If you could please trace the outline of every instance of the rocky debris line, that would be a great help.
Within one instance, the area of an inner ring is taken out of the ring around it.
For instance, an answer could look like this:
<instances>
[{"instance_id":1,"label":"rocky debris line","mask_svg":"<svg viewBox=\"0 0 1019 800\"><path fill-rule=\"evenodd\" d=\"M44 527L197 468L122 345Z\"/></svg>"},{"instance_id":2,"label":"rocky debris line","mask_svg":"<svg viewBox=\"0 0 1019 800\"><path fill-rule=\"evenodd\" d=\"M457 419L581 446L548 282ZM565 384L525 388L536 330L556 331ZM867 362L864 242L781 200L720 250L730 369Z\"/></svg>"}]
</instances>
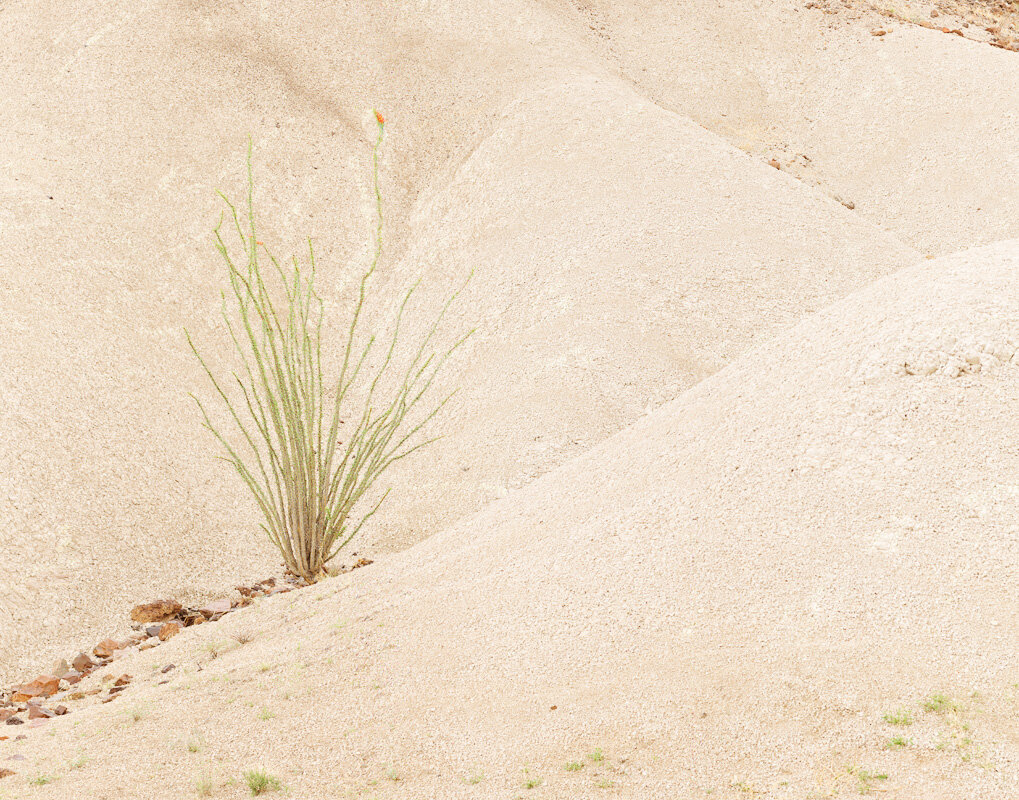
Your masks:
<instances>
[{"instance_id":1,"label":"rocky debris line","mask_svg":"<svg viewBox=\"0 0 1019 800\"><path fill-rule=\"evenodd\" d=\"M1002 49L1019 53L1019 5L1004 0L908 0L892 8L870 0L807 0L806 9L817 9L832 15L847 11L861 11L874 12L897 22L919 26L983 43ZM894 27L883 26L870 29L873 36L881 37L893 33Z\"/></svg>"},{"instance_id":2,"label":"rocky debris line","mask_svg":"<svg viewBox=\"0 0 1019 800\"><path fill-rule=\"evenodd\" d=\"M40 675L30 682L0 692L0 724L16 726L69 713L69 709L60 702L78 700L107 691L101 702L107 703L116 699L130 684L132 677L126 674L115 677L111 673L103 677L103 684L86 691L76 691L72 688L90 674L128 655L153 648L177 635L185 628L217 621L227 614L253 603L256 598L287 592L306 586L307 582L297 576L287 575L279 580L271 577L250 586L235 586L239 597L215 600L199 608L187 608L175 599L163 599L135 606L130 613L134 633L122 640L107 638L96 644L90 652L79 652L70 663L62 659L46 674ZM336 569L336 575L373 563L370 559L360 558L352 566ZM162 668L164 674L173 669L172 664ZM10 738L0 734L0 741Z\"/></svg>"}]
</instances>

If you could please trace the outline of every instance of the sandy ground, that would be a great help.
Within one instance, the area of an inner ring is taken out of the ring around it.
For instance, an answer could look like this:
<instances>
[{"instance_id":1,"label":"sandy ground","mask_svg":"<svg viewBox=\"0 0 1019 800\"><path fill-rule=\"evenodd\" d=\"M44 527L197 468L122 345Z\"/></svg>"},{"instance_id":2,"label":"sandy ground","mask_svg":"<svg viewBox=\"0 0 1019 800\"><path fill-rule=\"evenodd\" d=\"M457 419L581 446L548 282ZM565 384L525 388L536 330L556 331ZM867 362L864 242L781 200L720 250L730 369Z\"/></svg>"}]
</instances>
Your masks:
<instances>
[{"instance_id":1,"label":"sandy ground","mask_svg":"<svg viewBox=\"0 0 1019 800\"><path fill-rule=\"evenodd\" d=\"M290 4L285 15L263 3L5 3L0 6L0 254L0 677L6 685L121 628L133 603L163 593L198 601L277 569L243 488L220 463L186 393L203 385L180 330L187 324L217 357L216 313L222 276L209 236L220 210L214 190L242 191L244 140L253 137L264 237L284 253L315 237L326 303L339 314L369 247L371 107L388 115L382 166L388 237L377 289L382 314L413 277L425 278L417 322L472 268L477 272L446 333L479 327L445 379L462 390L435 429L447 438L392 474L393 497L356 549L377 558L372 568L248 609L124 666L138 676L175 659L172 682L139 681L129 696L0 743L0 759L25 754L0 796L186 797L206 774L220 796L240 796L239 771L264 763L300 796L745 796L803 797L881 789L898 797L1005 796L1017 779L1014 716L1015 453L1016 244L1019 222L1019 54L879 14L791 3L506 2L400 5ZM241 626L256 638L214 659L207 648ZM893 731L881 715L902 705L915 710L916 729ZM918 704L938 691L953 697L952 709L925 713ZM46 787L26 783L43 772L61 778ZM599 746L609 761L583 760ZM901 732L909 746L884 749Z\"/></svg>"},{"instance_id":2,"label":"sandy ground","mask_svg":"<svg viewBox=\"0 0 1019 800\"><path fill-rule=\"evenodd\" d=\"M19 797L182 797L207 778L215 796L241 797L240 772L261 765L302 797L742 797L748 792L770 797L852 796L871 785L898 798L1007 797L1019 778L1019 741L1015 730L1017 536L1015 419L1019 357L1019 241L966 252L899 272L812 316L586 453L407 551L307 590L264 600L220 622L189 630L155 651L115 662L110 671L139 677L115 704L89 706L0 745L0 754L26 754L3 788ZM57 778L42 788L27 783L40 775ZM905 709L910 725L885 721ZM161 667L176 664L165 685Z\"/></svg>"}]
</instances>

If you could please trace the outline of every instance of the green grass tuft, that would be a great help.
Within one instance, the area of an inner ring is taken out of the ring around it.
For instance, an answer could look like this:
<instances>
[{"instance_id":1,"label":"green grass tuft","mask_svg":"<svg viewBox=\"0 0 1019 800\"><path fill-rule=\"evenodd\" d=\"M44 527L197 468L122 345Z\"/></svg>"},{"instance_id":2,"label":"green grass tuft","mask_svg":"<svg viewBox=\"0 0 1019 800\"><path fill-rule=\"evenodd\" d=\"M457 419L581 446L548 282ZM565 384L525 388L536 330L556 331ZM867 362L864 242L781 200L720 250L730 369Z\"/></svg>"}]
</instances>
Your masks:
<instances>
[{"instance_id":1,"label":"green grass tuft","mask_svg":"<svg viewBox=\"0 0 1019 800\"><path fill-rule=\"evenodd\" d=\"M895 711L886 713L883 717L883 721L891 725L906 727L913 724L914 720L912 713L909 709L902 708Z\"/></svg>"},{"instance_id":2,"label":"green grass tuft","mask_svg":"<svg viewBox=\"0 0 1019 800\"><path fill-rule=\"evenodd\" d=\"M243 777L252 795L257 796L270 791L279 791L281 788L281 782L275 777L266 773L264 770L259 769L244 772Z\"/></svg>"}]
</instances>

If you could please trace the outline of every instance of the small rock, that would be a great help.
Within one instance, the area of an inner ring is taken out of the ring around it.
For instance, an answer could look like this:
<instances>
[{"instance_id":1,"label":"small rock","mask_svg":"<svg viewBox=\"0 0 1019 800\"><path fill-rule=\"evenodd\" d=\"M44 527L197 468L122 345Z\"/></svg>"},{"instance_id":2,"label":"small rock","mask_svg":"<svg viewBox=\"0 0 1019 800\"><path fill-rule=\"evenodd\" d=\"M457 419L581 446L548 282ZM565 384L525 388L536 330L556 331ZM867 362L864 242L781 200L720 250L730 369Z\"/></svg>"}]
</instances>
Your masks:
<instances>
[{"instance_id":1,"label":"small rock","mask_svg":"<svg viewBox=\"0 0 1019 800\"><path fill-rule=\"evenodd\" d=\"M62 716L70 713L66 706L62 705L58 705L53 709L53 713L58 716Z\"/></svg>"},{"instance_id":2,"label":"small rock","mask_svg":"<svg viewBox=\"0 0 1019 800\"><path fill-rule=\"evenodd\" d=\"M27 757L22 754L13 754L6 759L9 761L25 761ZM21 740L27 738L23 735L18 735L20 736L15 737L15 741Z\"/></svg>"},{"instance_id":3,"label":"small rock","mask_svg":"<svg viewBox=\"0 0 1019 800\"><path fill-rule=\"evenodd\" d=\"M110 658L116 652L127 646L128 644L108 638L101 641L94 649L95 654L102 659Z\"/></svg>"},{"instance_id":4,"label":"small rock","mask_svg":"<svg viewBox=\"0 0 1019 800\"><path fill-rule=\"evenodd\" d=\"M181 603L173 599L164 599L145 604L139 605L133 608L130 615L133 622L146 623L163 622L176 616L182 609Z\"/></svg>"},{"instance_id":5,"label":"small rock","mask_svg":"<svg viewBox=\"0 0 1019 800\"><path fill-rule=\"evenodd\" d=\"M60 658L54 665L50 672L50 674L61 677L71 669L66 660Z\"/></svg>"},{"instance_id":6,"label":"small rock","mask_svg":"<svg viewBox=\"0 0 1019 800\"><path fill-rule=\"evenodd\" d=\"M276 586L267 591L266 595L271 596L277 594L291 591L292 587L288 586L284 586Z\"/></svg>"},{"instance_id":7,"label":"small rock","mask_svg":"<svg viewBox=\"0 0 1019 800\"><path fill-rule=\"evenodd\" d=\"M938 13L937 9L932 9L930 13L930 17L934 18L939 16L939 11Z\"/></svg>"},{"instance_id":8,"label":"small rock","mask_svg":"<svg viewBox=\"0 0 1019 800\"><path fill-rule=\"evenodd\" d=\"M6 725L18 725L23 724L24 720L23 720L16 716L12 716L6 720Z\"/></svg>"},{"instance_id":9,"label":"small rock","mask_svg":"<svg viewBox=\"0 0 1019 800\"><path fill-rule=\"evenodd\" d=\"M119 660L127 657L137 652L137 647L126 647L113 653L112 660Z\"/></svg>"},{"instance_id":10,"label":"small rock","mask_svg":"<svg viewBox=\"0 0 1019 800\"><path fill-rule=\"evenodd\" d=\"M779 161L778 160L773 158L773 159L769 160L768 164L774 168L777 169L781 169L781 165Z\"/></svg>"},{"instance_id":11,"label":"small rock","mask_svg":"<svg viewBox=\"0 0 1019 800\"><path fill-rule=\"evenodd\" d=\"M79 653L79 655L74 658L71 665L77 671L83 674L96 665L94 663L88 655L84 653Z\"/></svg>"},{"instance_id":12,"label":"small rock","mask_svg":"<svg viewBox=\"0 0 1019 800\"><path fill-rule=\"evenodd\" d=\"M43 675L38 677L33 681L18 688L12 695L12 699L17 702L22 702L39 697L44 698L48 697L56 693L59 689L60 680L56 676Z\"/></svg>"},{"instance_id":13,"label":"small rock","mask_svg":"<svg viewBox=\"0 0 1019 800\"><path fill-rule=\"evenodd\" d=\"M221 599L210 603L200 609L201 614L208 619L215 617L221 616L231 610L231 603L229 599Z\"/></svg>"},{"instance_id":14,"label":"small rock","mask_svg":"<svg viewBox=\"0 0 1019 800\"><path fill-rule=\"evenodd\" d=\"M28 704L28 718L31 720L49 718L56 715L53 712L40 706L30 703Z\"/></svg>"},{"instance_id":15,"label":"small rock","mask_svg":"<svg viewBox=\"0 0 1019 800\"><path fill-rule=\"evenodd\" d=\"M131 682L132 676L126 674L122 674L114 683L114 687L121 687L125 686Z\"/></svg>"},{"instance_id":16,"label":"small rock","mask_svg":"<svg viewBox=\"0 0 1019 800\"><path fill-rule=\"evenodd\" d=\"M70 685L74 685L81 681L82 675L76 670L70 670L60 677Z\"/></svg>"},{"instance_id":17,"label":"small rock","mask_svg":"<svg viewBox=\"0 0 1019 800\"><path fill-rule=\"evenodd\" d=\"M176 635L181 631L181 624L175 621L171 621L163 624L158 633L158 639L161 641L166 641Z\"/></svg>"},{"instance_id":18,"label":"small rock","mask_svg":"<svg viewBox=\"0 0 1019 800\"><path fill-rule=\"evenodd\" d=\"M16 774L13 770L2 768L0 768L0 779L15 775Z\"/></svg>"},{"instance_id":19,"label":"small rock","mask_svg":"<svg viewBox=\"0 0 1019 800\"><path fill-rule=\"evenodd\" d=\"M157 637L162 626L161 624L155 624L153 625L149 625L145 627L145 633L150 637Z\"/></svg>"},{"instance_id":20,"label":"small rock","mask_svg":"<svg viewBox=\"0 0 1019 800\"><path fill-rule=\"evenodd\" d=\"M887 30L881 28L877 28L870 31L872 36L879 37L885 36L888 32Z\"/></svg>"},{"instance_id":21,"label":"small rock","mask_svg":"<svg viewBox=\"0 0 1019 800\"><path fill-rule=\"evenodd\" d=\"M175 668L174 664L170 663L163 667L160 671L163 675L171 671Z\"/></svg>"},{"instance_id":22,"label":"small rock","mask_svg":"<svg viewBox=\"0 0 1019 800\"><path fill-rule=\"evenodd\" d=\"M0 708L0 722L4 722L15 715L17 712L17 708Z\"/></svg>"}]
</instances>

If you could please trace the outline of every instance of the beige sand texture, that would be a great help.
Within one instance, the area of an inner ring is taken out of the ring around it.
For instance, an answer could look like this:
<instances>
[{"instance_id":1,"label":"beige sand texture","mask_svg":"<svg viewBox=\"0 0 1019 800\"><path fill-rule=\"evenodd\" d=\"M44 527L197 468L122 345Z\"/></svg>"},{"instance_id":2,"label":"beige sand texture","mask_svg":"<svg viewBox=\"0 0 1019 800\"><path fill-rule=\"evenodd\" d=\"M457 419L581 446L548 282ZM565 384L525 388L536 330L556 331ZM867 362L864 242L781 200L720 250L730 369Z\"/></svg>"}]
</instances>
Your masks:
<instances>
[{"instance_id":1,"label":"beige sand texture","mask_svg":"<svg viewBox=\"0 0 1019 800\"><path fill-rule=\"evenodd\" d=\"M1019 242L1007 242L905 269L810 317L576 459L382 564L237 612L226 622L190 630L155 651L124 659L112 668L141 677L115 705L94 705L4 750L30 753L23 773L61 776L31 797L181 797L206 775L217 796L241 796L229 780L259 763L302 797L743 797L857 796L869 773L887 796L903 798L1008 797L1019 779L1015 725L1017 532L1015 419L1019 384ZM913 725L895 728L881 717L900 708L912 709ZM896 733L910 738L901 751L885 748ZM947 698L930 711L920 704L939 693ZM157 667L177 663L165 686ZM81 756L89 762L72 770L65 763Z\"/></svg>"},{"instance_id":2,"label":"beige sand texture","mask_svg":"<svg viewBox=\"0 0 1019 800\"><path fill-rule=\"evenodd\" d=\"M213 189L240 192L244 135L253 133L267 240L294 249L308 232L319 242L324 292L333 309L354 275L344 264L364 257L369 231L369 103L393 110L383 169L392 235L380 294L390 299L422 270L437 293L477 265L478 275L461 324L479 326L479 336L449 378L465 390L439 430L459 434L392 477L398 493L365 541L387 549L405 546L591 445L723 364L752 342L918 255L809 188L739 153L690 122L643 101L552 25L555 19L537 10L508 14L477 8L478 26L426 10L414 21L389 10L371 24L358 9L306 9L271 25L255 8L103 6L51 18L26 5L5 9L9 96L16 124L5 130L4 321L3 482L0 675L27 674L121 624L137 599L164 592L195 600L275 569L276 558L256 536L253 508L235 478L220 464L185 392L205 385L179 331L191 325L200 342L227 343L212 336L223 278L208 233L221 209ZM474 43L426 69L405 38L433 43L455 34ZM477 47L505 53L471 81L446 79L460 56L483 66ZM301 35L319 37L321 56L283 57L301 49Z\"/></svg>"},{"instance_id":3,"label":"beige sand texture","mask_svg":"<svg viewBox=\"0 0 1019 800\"><path fill-rule=\"evenodd\" d=\"M221 364L226 343L215 327L222 276L208 233L221 211L214 189L241 194L245 137L252 135L265 238L284 254L316 238L325 302L338 313L369 248L372 106L389 117L381 171L389 234L377 291L385 306L416 276L425 280L413 334L449 287L477 269L450 328L479 327L443 383L463 388L435 429L447 438L390 475L395 494L357 548L377 558L372 568L246 610L116 666L139 677L126 697L0 742L0 761L25 753L0 797L183 797L207 774L219 797L241 796L240 771L263 764L302 797L650 797L856 794L872 785L901 797L1004 797L1017 782L1014 714L1015 456L1016 243L925 259L1019 236L1019 56L903 23L875 38L869 22L787 2L443 3L45 3L7 0L0 9L0 553L0 682L6 685L123 628L133 603L168 593L195 602L277 568L243 488L221 463L186 394L204 384L180 332L188 324ZM205 647L241 630L256 639L214 659ZM913 708L917 724L904 732L880 721L898 705ZM924 713L917 703L944 690L960 707ZM171 660L180 666L165 686L151 672ZM42 772L60 777L45 787L27 783ZM909 747L884 749L901 732ZM600 746L609 762L583 759Z\"/></svg>"}]
</instances>

